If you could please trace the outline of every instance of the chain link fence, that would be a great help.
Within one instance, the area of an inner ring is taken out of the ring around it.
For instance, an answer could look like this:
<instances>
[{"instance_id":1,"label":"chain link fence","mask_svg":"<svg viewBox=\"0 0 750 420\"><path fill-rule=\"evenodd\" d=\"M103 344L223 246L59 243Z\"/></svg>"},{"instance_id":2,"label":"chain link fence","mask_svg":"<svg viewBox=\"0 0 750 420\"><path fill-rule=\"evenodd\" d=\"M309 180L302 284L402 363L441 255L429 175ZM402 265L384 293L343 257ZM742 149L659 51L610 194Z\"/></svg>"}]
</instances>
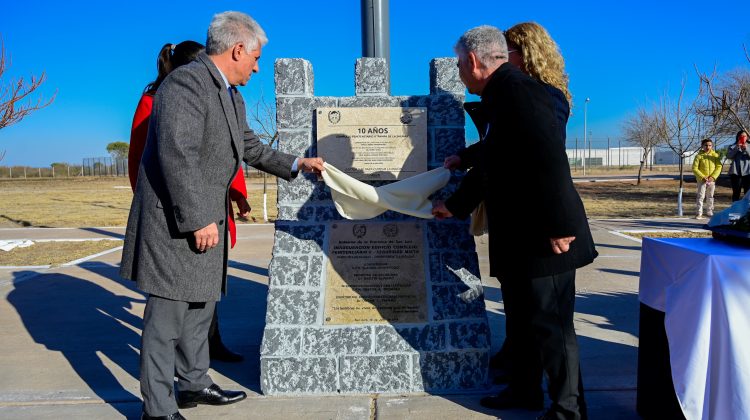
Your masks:
<instances>
[{"instance_id":1,"label":"chain link fence","mask_svg":"<svg viewBox=\"0 0 750 420\"><path fill-rule=\"evenodd\" d=\"M575 172L584 171L590 169L597 169L606 170L636 168L640 166L642 159L648 169L654 166L678 166L680 157L669 147L662 146L656 147L644 158L644 152L643 148L630 145L621 139L611 138L574 138L567 141L566 150L571 170ZM686 165L692 164L695 154L688 150L682 162Z\"/></svg>"},{"instance_id":2,"label":"chain link fence","mask_svg":"<svg viewBox=\"0 0 750 420\"><path fill-rule=\"evenodd\" d=\"M643 157L643 148L630 146L624 140L616 138L597 138L589 137L585 139L575 137L567 139L566 150L571 170L576 173L584 172L590 169L608 170L638 168ZM51 178L88 176L99 177L128 177L128 158L99 157L83 158L81 164L55 163L47 167L15 166L0 166L0 179ZM647 169L656 166L676 166L680 163L678 156L670 149L666 147L656 147L646 158L645 162ZM242 166L245 178L251 178L262 177L262 171L248 166L243 162ZM691 164L695 154L691 153L684 158L684 165Z\"/></svg>"},{"instance_id":3,"label":"chain link fence","mask_svg":"<svg viewBox=\"0 0 750 420\"><path fill-rule=\"evenodd\" d=\"M55 163L47 167L43 167L23 166L19 165L13 166L0 166L0 179L62 178L87 176L98 177L128 177L128 158L98 157L92 158L83 158L81 164ZM243 162L242 167L245 178L253 178L262 177L262 172L255 168L250 167Z\"/></svg>"}]
</instances>

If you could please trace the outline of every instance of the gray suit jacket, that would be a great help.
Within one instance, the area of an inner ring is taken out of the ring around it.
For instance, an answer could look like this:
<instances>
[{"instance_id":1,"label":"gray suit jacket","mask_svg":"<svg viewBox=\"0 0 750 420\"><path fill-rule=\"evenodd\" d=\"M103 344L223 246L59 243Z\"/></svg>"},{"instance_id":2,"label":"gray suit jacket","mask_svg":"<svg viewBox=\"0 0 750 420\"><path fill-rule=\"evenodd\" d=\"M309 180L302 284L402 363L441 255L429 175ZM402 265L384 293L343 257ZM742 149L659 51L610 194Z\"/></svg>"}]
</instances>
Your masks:
<instances>
[{"instance_id":1,"label":"gray suit jacket","mask_svg":"<svg viewBox=\"0 0 750 420\"><path fill-rule=\"evenodd\" d=\"M120 273L125 278L135 280L142 291L170 299L192 302L217 301L226 289L228 188L238 169L240 157L253 166L287 180L293 176L291 170L295 157L276 151L261 143L247 124L244 101L236 90L233 103L217 68L206 54L201 54L196 61L175 70L164 81L156 94L136 188L128 220ZM219 245L202 253L195 250L193 231L217 222L220 236Z\"/></svg>"}]
</instances>

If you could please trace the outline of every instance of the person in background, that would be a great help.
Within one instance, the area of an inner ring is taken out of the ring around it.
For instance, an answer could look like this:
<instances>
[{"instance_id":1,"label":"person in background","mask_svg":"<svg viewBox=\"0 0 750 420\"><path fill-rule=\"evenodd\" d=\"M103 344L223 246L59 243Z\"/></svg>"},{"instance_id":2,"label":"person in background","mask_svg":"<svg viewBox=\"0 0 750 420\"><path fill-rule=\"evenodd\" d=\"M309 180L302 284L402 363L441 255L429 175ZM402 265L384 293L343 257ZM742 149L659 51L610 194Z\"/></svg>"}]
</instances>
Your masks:
<instances>
[{"instance_id":1,"label":"person in background","mask_svg":"<svg viewBox=\"0 0 750 420\"><path fill-rule=\"evenodd\" d=\"M696 219L703 219L703 204L705 199L707 208L705 214L709 217L713 216L714 206L714 201L715 181L720 175L722 170L722 166L720 158L717 152L713 150L713 144L712 139L708 138L701 141L701 149L696 156L693 162L692 170L696 178L697 186L696 215Z\"/></svg>"},{"instance_id":2,"label":"person in background","mask_svg":"<svg viewBox=\"0 0 750 420\"><path fill-rule=\"evenodd\" d=\"M573 321L575 297L575 270L592 262L597 255L581 200L573 185L562 135L552 98L545 87L508 61L508 48L502 32L492 26L481 26L465 32L455 45L460 78L471 93L481 96L481 103L466 106L479 132L486 133L483 140L446 159L443 166L450 169L469 169L455 192L445 202L435 201L432 213L439 220L451 217L466 218L483 199L486 205L489 236L490 275L498 278L511 297L505 307L512 344L513 359L510 385L496 396L482 398L482 406L498 409L522 408L540 411L544 406L540 375L530 375L528 365L541 364L549 379L548 391L552 404L541 419L577 419L586 418L586 406L581 404L578 346ZM496 165L506 153L508 141L517 141L524 149L534 151L535 168L530 173L523 160L502 161L508 166L499 172ZM525 173L524 182L507 183L506 173ZM530 223L516 223L519 213ZM507 197L513 197L514 206L508 205ZM496 193L500 184L504 190L503 194Z\"/></svg>"},{"instance_id":3,"label":"person in background","mask_svg":"<svg viewBox=\"0 0 750 420\"><path fill-rule=\"evenodd\" d=\"M743 197L750 189L750 156L747 149L748 134L745 130L741 130L737 133L735 143L728 148L727 153L727 159L731 161L730 166L729 173L732 190L732 202L737 201L741 199L740 191L742 190Z\"/></svg>"},{"instance_id":4,"label":"person in background","mask_svg":"<svg viewBox=\"0 0 750 420\"><path fill-rule=\"evenodd\" d=\"M154 95L161 84L171 71L194 60L200 52L205 51L205 46L195 41L188 40L177 44L165 44L161 49L157 58L157 78L146 86L145 90L137 106L132 125L128 158L129 177L132 190L135 191L141 159L146 142L149 121L153 105ZM209 329L209 352L211 359L226 362L242 362L243 356L228 349L222 341L218 325L218 310L215 310ZM238 206L238 216L245 218L251 209L247 199L247 191L241 167L230 185L229 197ZM236 242L236 226L232 211L228 223L232 249Z\"/></svg>"}]
</instances>

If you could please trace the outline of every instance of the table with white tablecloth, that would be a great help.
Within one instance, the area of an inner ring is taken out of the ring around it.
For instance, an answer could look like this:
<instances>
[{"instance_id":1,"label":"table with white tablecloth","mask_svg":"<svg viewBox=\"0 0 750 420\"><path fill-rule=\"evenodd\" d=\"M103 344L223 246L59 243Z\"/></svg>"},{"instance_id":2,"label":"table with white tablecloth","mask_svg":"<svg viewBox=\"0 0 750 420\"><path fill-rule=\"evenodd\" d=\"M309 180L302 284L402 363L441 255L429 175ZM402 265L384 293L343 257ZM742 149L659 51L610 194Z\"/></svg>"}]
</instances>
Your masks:
<instances>
[{"instance_id":1,"label":"table with white tablecloth","mask_svg":"<svg viewBox=\"0 0 750 420\"><path fill-rule=\"evenodd\" d=\"M654 408L654 394L640 388L653 387L659 380L657 371L658 366L652 353L659 336L646 330L665 332L668 345L668 360L675 397L686 419L750 419L750 247L712 239L696 238L673 238L665 239L643 238L639 295L642 311L639 357L639 412L647 418ZM643 319L654 320L652 313L663 313L663 325L656 325Z\"/></svg>"}]
</instances>

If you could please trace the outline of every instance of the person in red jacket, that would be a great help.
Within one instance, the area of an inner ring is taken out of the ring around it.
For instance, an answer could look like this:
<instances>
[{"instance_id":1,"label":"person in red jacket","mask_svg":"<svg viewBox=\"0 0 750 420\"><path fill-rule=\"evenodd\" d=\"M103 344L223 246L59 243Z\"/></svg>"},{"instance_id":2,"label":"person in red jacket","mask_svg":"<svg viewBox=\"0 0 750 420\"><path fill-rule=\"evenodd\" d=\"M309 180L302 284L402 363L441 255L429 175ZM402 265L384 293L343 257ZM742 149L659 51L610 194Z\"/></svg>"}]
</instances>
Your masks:
<instances>
[{"instance_id":1,"label":"person in red jacket","mask_svg":"<svg viewBox=\"0 0 750 420\"><path fill-rule=\"evenodd\" d=\"M194 60L198 54L206 48L198 42L188 40L177 44L166 44L161 48L157 60L158 77L147 85L136 109L132 125L128 158L128 167L131 187L134 192L139 174L140 163L146 142L149 120L152 111L154 95L162 82L171 71ZM218 326L218 311L215 311L209 330L209 351L211 359L227 362L239 362L243 361L243 356L228 349L222 342ZM241 166L229 189L229 198L237 205L239 217L245 218L249 215L251 208L247 200L247 191ZM236 242L236 227L234 216L231 212L228 218L228 228L230 235L232 249Z\"/></svg>"}]
</instances>

